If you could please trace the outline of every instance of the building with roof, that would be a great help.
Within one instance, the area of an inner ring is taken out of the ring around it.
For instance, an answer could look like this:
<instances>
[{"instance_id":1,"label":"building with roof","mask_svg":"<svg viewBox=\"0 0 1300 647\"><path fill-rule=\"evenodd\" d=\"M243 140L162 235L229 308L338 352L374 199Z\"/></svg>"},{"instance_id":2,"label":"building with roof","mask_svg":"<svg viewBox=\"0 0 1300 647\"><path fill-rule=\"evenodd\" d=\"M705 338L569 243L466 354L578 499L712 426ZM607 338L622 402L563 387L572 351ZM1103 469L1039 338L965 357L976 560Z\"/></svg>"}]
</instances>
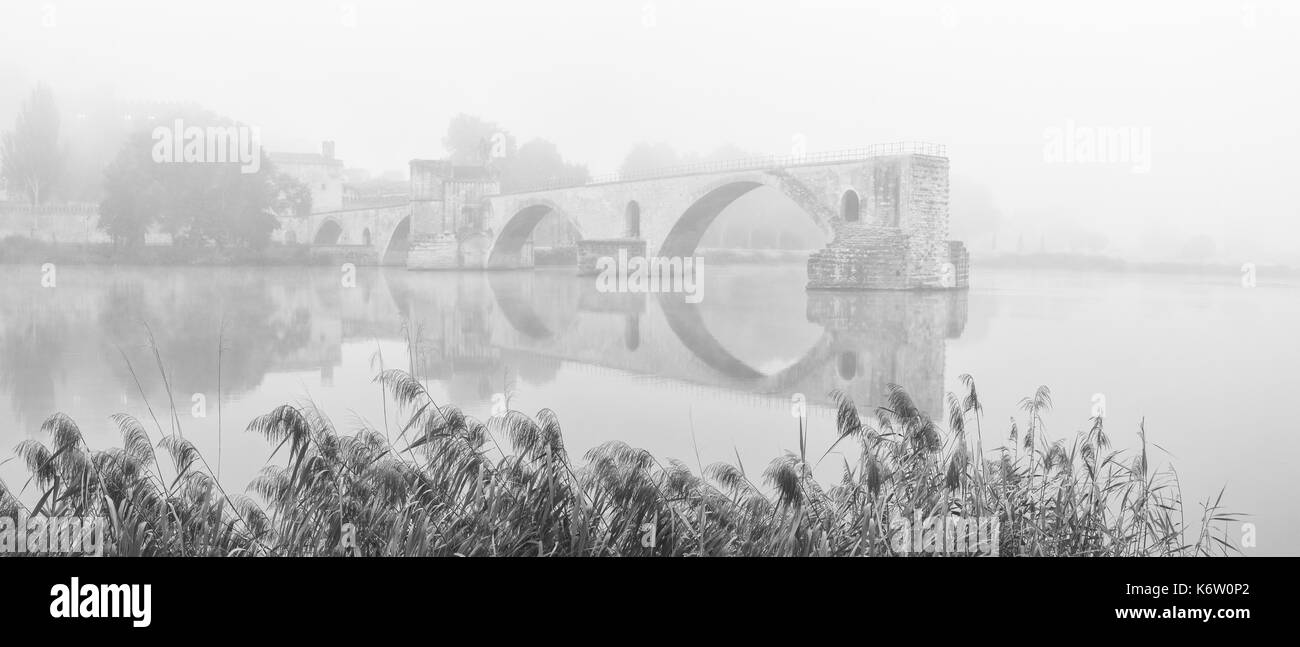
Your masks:
<instances>
[{"instance_id":1,"label":"building with roof","mask_svg":"<svg viewBox=\"0 0 1300 647\"><path fill-rule=\"evenodd\" d=\"M312 214L342 210L344 199L344 174L342 161L335 158L334 141L323 141L320 153L270 152L269 157L278 170L300 181L309 188L312 199Z\"/></svg>"}]
</instances>

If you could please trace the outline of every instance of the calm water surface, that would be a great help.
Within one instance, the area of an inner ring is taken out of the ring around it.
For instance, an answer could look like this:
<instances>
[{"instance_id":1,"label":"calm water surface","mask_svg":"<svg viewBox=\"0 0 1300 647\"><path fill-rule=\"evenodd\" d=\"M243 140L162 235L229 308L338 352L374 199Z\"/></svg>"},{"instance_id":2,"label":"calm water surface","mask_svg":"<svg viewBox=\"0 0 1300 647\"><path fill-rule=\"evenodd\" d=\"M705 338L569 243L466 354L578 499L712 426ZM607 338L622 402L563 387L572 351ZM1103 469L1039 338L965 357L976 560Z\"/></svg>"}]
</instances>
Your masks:
<instances>
[{"instance_id":1,"label":"calm water surface","mask_svg":"<svg viewBox=\"0 0 1300 647\"><path fill-rule=\"evenodd\" d=\"M1256 289L1243 289L1235 275L1212 277L977 270L970 293L808 293L802 265L710 268L704 302L692 307L679 297L605 294L566 270L480 274L414 273L396 269L360 268L355 287L342 287L338 271L324 268L59 268L56 288L41 288L39 267L5 267L8 279L0 287L0 444L4 457L56 410L72 415L95 448L119 442L109 415L125 411L152 425L151 409L167 430L173 401L181 427L229 484L245 485L266 462L270 447L261 437L243 430L249 420L285 402L314 402L344 431L363 424L392 428L399 414L372 381L381 366L403 368L425 377L434 396L486 419L495 394L510 393L510 405L531 414L544 407L557 411L573 455L613 438L692 465L740 459L751 473L799 443L790 398L801 393L810 407L810 452L820 455L835 437L829 391L844 390L862 407L880 404L890 382L904 385L922 407L940 415L944 392L960 390L960 374L974 375L985 405L984 444L993 448L1004 438L1019 401L1042 383L1051 387L1057 407L1047 416L1047 438L1065 437L1086 426L1098 393L1106 400L1108 431L1117 448L1134 448L1142 420L1156 449L1152 463L1176 466L1187 498L1189 519L1200 514L1200 502L1226 485L1225 507L1253 515L1260 545L1250 554L1300 554L1300 517L1290 465L1300 445L1294 413L1297 380L1273 378L1300 364L1300 284L1261 281ZM15 490L27 479L21 464L0 464L0 476ZM817 470L825 482L836 477L843 460L833 453ZM170 387L170 399L146 332L152 331Z\"/></svg>"}]
</instances>

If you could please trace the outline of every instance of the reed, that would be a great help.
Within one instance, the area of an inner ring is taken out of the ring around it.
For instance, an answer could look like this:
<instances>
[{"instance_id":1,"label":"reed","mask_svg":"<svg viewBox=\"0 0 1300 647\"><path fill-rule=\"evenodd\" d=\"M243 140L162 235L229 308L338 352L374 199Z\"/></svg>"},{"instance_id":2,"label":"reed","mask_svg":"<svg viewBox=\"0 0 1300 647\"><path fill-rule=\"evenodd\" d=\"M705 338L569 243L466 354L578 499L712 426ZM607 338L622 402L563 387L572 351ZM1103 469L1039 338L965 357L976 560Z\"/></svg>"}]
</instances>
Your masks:
<instances>
[{"instance_id":1,"label":"reed","mask_svg":"<svg viewBox=\"0 0 1300 647\"><path fill-rule=\"evenodd\" d=\"M243 494L228 494L193 444L174 427L168 434L154 417L157 439L137 419L121 413L113 418L122 446L91 451L74 421L60 413L41 426L49 444L29 439L15 447L31 476L16 494L0 482L0 514L102 515L108 519L108 555L291 556L340 555L345 523L356 529L357 551L365 555L568 556L882 556L903 554L893 519L917 514L997 519L997 553L1004 556L1160 556L1227 555L1237 550L1222 537L1227 524L1241 518L1208 501L1188 525L1175 472L1151 468L1144 425L1139 428L1142 444L1133 454L1112 450L1101 417L1069 438L1048 441L1043 418L1052 398L1045 386L1021 403L1026 416L1023 436L1014 420L1003 447L984 452L980 402L972 378L961 377L966 393L949 395L946 425L931 419L896 385L877 409L865 413L843 394L835 394L838 441L823 454L810 454L802 421L798 451L774 457L760 473L750 473L739 460L691 468L677 459L662 460L617 440L605 443L576 458L567 451L557 414L543 409L534 418L513 410L481 422L451 405L436 403L418 378L381 365L376 381L393 402L395 430L362 427L341 433L315 406L281 406L251 421L246 430L266 438L271 459ZM824 487L812 471L835 447L850 447L837 482ZM19 498L31 487L36 503L29 508Z\"/></svg>"}]
</instances>

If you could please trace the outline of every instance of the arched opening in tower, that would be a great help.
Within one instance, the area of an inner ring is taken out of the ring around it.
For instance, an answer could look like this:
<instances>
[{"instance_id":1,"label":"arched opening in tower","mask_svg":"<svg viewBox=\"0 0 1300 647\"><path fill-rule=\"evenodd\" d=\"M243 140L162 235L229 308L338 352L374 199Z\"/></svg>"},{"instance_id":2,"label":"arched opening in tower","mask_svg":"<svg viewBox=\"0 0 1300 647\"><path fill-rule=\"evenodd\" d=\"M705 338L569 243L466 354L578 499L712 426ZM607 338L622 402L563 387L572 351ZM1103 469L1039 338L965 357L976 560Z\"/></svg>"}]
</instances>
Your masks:
<instances>
[{"instance_id":1,"label":"arched opening in tower","mask_svg":"<svg viewBox=\"0 0 1300 647\"><path fill-rule=\"evenodd\" d=\"M850 189L843 193L841 213L843 219L847 222L857 222L860 218L860 202L858 194L854 190Z\"/></svg>"}]
</instances>

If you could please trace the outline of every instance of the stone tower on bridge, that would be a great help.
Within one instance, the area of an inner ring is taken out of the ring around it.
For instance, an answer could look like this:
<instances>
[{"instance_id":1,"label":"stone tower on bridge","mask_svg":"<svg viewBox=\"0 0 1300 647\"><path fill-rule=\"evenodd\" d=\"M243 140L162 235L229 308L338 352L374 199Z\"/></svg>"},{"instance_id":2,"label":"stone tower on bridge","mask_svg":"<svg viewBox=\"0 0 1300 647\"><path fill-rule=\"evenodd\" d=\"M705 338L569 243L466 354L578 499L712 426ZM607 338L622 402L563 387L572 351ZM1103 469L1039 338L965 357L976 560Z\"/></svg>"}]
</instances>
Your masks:
<instances>
[{"instance_id":1,"label":"stone tower on bridge","mask_svg":"<svg viewBox=\"0 0 1300 647\"><path fill-rule=\"evenodd\" d=\"M934 154L899 154L871 158L853 171L852 189L845 190L840 198L839 216L830 220L833 236L826 248L813 254L807 265L810 289L873 289L966 288L969 280L969 255L962 242L947 240L949 217L949 162L945 156Z\"/></svg>"},{"instance_id":2,"label":"stone tower on bridge","mask_svg":"<svg viewBox=\"0 0 1300 647\"><path fill-rule=\"evenodd\" d=\"M499 193L499 182L489 167L456 165L444 160L413 160L410 164L411 199L410 248L407 257L407 267L413 269L444 269L481 268L485 266L488 251L493 241L493 233L485 211L489 205L485 198Z\"/></svg>"}]
</instances>

